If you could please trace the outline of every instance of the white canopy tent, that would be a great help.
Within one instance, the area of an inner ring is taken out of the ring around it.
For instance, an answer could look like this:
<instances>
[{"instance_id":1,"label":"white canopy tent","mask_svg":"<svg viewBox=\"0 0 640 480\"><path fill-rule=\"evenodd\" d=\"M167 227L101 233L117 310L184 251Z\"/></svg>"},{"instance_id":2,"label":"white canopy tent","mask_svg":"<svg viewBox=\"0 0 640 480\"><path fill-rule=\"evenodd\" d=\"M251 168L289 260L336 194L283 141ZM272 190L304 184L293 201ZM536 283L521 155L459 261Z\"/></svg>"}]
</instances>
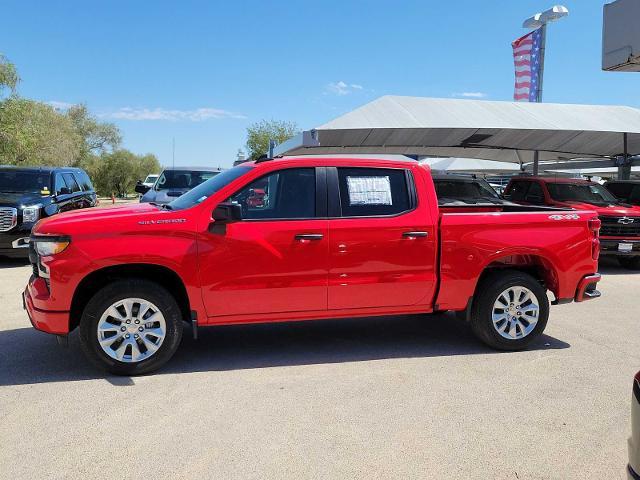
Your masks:
<instances>
[{"instance_id":1,"label":"white canopy tent","mask_svg":"<svg viewBox=\"0 0 640 480\"><path fill-rule=\"evenodd\" d=\"M640 110L623 106L586 105L510 102L393 96L384 96L314 129L302 133L274 149L274 155L369 153L475 158L523 164L533 162L537 151L538 160L568 160L578 157L610 157L607 161L616 156L640 154Z\"/></svg>"},{"instance_id":2,"label":"white canopy tent","mask_svg":"<svg viewBox=\"0 0 640 480\"><path fill-rule=\"evenodd\" d=\"M502 162L478 159L450 157L452 158L425 158L419 159L419 162L429 165L431 169L435 171L458 172L480 173L485 174L510 173L518 174L521 170L517 164L506 162Z\"/></svg>"}]
</instances>

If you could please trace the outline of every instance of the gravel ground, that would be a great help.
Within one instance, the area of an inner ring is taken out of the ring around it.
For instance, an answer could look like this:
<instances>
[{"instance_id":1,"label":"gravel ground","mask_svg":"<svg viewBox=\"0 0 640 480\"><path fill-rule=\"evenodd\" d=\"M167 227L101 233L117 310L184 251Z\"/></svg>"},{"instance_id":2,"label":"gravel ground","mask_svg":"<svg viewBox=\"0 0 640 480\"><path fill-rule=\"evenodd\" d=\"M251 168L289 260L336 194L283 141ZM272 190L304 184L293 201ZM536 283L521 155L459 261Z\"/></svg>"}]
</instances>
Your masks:
<instances>
[{"instance_id":1,"label":"gravel ground","mask_svg":"<svg viewBox=\"0 0 640 480\"><path fill-rule=\"evenodd\" d=\"M29 277L29 267L22 262L0 262L0 301L4 307L0 323L0 477L10 479L85 478L222 479L314 478L555 479L624 479L632 376L640 367L640 318L637 313L640 275L624 271L610 263L604 263L601 300L553 307L546 335L527 352L497 354L478 343L465 326L450 316L420 316L201 329L201 338L195 343L187 334L179 351L167 367L155 375L134 378L108 377L92 369L84 360L74 334L67 349L59 347L52 337L31 329L18 295Z\"/></svg>"}]
</instances>

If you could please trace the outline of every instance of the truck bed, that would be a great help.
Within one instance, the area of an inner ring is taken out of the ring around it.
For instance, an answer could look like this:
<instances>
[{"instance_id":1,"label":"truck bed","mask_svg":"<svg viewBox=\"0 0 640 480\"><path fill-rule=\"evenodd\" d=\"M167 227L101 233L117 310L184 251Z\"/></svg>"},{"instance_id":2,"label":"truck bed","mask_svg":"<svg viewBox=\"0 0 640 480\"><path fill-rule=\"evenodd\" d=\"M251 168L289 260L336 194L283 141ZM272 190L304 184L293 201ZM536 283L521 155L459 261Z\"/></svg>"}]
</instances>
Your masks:
<instances>
[{"instance_id":1,"label":"truck bed","mask_svg":"<svg viewBox=\"0 0 640 480\"><path fill-rule=\"evenodd\" d=\"M597 261L592 258L593 239L588 220L597 218L596 212L553 209L543 207L495 206L503 211L451 213L445 212L440 214L440 286L436 301L437 310L459 310L464 308L473 294L478 280L483 270L489 266L517 267L549 272L545 278L546 285L553 293L556 300L565 301L574 297L576 286L584 276L595 273L597 269Z\"/></svg>"}]
</instances>

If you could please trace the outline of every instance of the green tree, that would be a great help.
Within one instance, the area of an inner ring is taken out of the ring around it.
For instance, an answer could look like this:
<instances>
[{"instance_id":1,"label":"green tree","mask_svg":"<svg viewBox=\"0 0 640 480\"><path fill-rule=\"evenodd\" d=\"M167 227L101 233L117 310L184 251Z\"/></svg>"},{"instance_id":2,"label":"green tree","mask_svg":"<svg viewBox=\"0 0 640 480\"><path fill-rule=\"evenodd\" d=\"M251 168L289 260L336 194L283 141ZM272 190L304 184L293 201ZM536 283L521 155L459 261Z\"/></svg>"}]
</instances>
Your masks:
<instances>
[{"instance_id":1,"label":"green tree","mask_svg":"<svg viewBox=\"0 0 640 480\"><path fill-rule=\"evenodd\" d=\"M13 93L14 93L19 82L19 77L15 65L8 61L4 55L0 54L0 93L5 89L9 89Z\"/></svg>"},{"instance_id":2,"label":"green tree","mask_svg":"<svg viewBox=\"0 0 640 480\"><path fill-rule=\"evenodd\" d=\"M73 123L78 133L84 140L78 161L84 159L92 154L100 154L112 151L119 147L122 139L118 129L113 123L100 122L94 117L89 114L87 107L83 104L71 106L67 111L66 115Z\"/></svg>"},{"instance_id":3,"label":"green tree","mask_svg":"<svg viewBox=\"0 0 640 480\"><path fill-rule=\"evenodd\" d=\"M51 107L41 102L15 97L10 97L0 103L0 163L19 165L41 165L64 166L73 165L79 157L83 143L83 139L70 118L57 112Z\"/></svg>"},{"instance_id":4,"label":"green tree","mask_svg":"<svg viewBox=\"0 0 640 480\"><path fill-rule=\"evenodd\" d=\"M119 196L123 196L134 191L134 187L137 180L143 179L150 173L160 172L161 167L157 159L153 154L137 155L125 149L120 149L109 153L105 153L100 156L97 163L93 163L91 167L94 173L92 177L94 183L97 190L100 195L108 196L114 193Z\"/></svg>"},{"instance_id":5,"label":"green tree","mask_svg":"<svg viewBox=\"0 0 640 480\"><path fill-rule=\"evenodd\" d=\"M292 122L272 120L263 120L247 127L247 139L246 146L250 160L254 160L267 153L269 146L269 140L273 140L278 144L283 142L294 136L299 131L296 123Z\"/></svg>"}]
</instances>

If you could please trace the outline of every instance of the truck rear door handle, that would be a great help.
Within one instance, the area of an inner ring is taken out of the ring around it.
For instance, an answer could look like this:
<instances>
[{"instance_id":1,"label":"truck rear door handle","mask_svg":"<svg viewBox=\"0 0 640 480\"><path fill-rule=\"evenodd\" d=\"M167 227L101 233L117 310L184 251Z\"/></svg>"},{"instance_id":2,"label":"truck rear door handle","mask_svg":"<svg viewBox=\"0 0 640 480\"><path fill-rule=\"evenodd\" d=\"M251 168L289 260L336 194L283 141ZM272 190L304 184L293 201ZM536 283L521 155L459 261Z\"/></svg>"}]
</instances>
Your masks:
<instances>
[{"instance_id":1,"label":"truck rear door handle","mask_svg":"<svg viewBox=\"0 0 640 480\"><path fill-rule=\"evenodd\" d=\"M428 236L428 232L422 231L407 231L409 232L405 232L401 235L405 238L411 238L426 237Z\"/></svg>"},{"instance_id":2,"label":"truck rear door handle","mask_svg":"<svg viewBox=\"0 0 640 480\"><path fill-rule=\"evenodd\" d=\"M317 241L323 239L323 234L296 234L294 239L301 241Z\"/></svg>"}]
</instances>

